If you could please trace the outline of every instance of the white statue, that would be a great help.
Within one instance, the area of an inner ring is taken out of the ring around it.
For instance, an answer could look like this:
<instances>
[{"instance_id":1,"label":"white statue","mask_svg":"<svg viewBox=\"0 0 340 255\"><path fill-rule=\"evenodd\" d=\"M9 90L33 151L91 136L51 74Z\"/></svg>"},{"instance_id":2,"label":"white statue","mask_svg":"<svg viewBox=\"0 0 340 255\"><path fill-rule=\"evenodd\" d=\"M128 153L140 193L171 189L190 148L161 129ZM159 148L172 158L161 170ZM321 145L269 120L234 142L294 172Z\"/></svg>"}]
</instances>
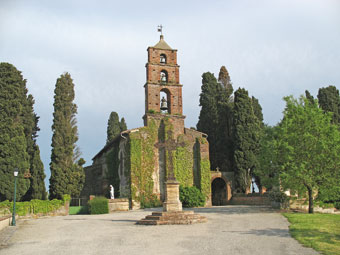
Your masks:
<instances>
[{"instance_id":1,"label":"white statue","mask_svg":"<svg viewBox=\"0 0 340 255\"><path fill-rule=\"evenodd\" d=\"M111 184L110 186L110 195L111 199L114 199L114 188Z\"/></svg>"}]
</instances>

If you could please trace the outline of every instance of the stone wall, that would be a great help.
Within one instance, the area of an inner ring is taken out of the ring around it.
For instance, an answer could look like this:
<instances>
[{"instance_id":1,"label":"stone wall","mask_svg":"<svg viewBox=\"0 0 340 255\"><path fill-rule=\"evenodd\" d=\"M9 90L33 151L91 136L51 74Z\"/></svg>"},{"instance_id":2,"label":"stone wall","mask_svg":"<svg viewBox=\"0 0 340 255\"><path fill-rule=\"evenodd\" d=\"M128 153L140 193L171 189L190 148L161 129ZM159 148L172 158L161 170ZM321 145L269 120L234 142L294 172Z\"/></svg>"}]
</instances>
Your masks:
<instances>
[{"instance_id":1,"label":"stone wall","mask_svg":"<svg viewBox=\"0 0 340 255\"><path fill-rule=\"evenodd\" d=\"M129 209L129 199L109 199L108 205L109 207L109 213L120 211L128 211Z\"/></svg>"},{"instance_id":2,"label":"stone wall","mask_svg":"<svg viewBox=\"0 0 340 255\"><path fill-rule=\"evenodd\" d=\"M250 195L238 194L234 194L234 195L230 201L229 200L229 204L234 205L262 205L271 206L271 202L269 198L267 196L257 195Z\"/></svg>"}]
</instances>

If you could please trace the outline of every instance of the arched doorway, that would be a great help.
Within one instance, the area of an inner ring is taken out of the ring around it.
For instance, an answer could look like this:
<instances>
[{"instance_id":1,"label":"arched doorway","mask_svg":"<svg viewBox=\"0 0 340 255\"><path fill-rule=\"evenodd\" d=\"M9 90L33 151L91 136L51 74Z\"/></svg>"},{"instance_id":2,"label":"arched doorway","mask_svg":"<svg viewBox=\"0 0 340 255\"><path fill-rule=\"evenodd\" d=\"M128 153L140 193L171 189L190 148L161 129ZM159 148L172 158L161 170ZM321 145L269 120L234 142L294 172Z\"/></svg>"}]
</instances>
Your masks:
<instances>
[{"instance_id":1,"label":"arched doorway","mask_svg":"<svg viewBox=\"0 0 340 255\"><path fill-rule=\"evenodd\" d=\"M226 205L227 201L227 189L225 180L222 178L215 178L212 183L211 185L212 195L212 205L215 206Z\"/></svg>"}]
</instances>

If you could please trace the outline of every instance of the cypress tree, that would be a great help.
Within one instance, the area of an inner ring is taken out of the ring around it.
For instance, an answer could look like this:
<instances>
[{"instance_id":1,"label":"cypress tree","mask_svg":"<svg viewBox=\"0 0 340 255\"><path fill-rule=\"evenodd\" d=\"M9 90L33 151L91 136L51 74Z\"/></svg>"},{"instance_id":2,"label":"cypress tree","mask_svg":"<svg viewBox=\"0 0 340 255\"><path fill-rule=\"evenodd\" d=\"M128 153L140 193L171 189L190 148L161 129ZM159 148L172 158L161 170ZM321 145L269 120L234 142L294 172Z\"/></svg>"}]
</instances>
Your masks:
<instances>
[{"instance_id":1,"label":"cypress tree","mask_svg":"<svg viewBox=\"0 0 340 255\"><path fill-rule=\"evenodd\" d=\"M314 104L315 103L314 99L315 100L313 96L312 96L308 90L305 90L305 95L307 99L308 99L311 104Z\"/></svg>"},{"instance_id":2,"label":"cypress tree","mask_svg":"<svg viewBox=\"0 0 340 255\"><path fill-rule=\"evenodd\" d=\"M217 163L219 168L223 171L232 171L233 167L233 149L232 130L233 108L233 100L232 95L233 89L230 77L228 72L224 65L220 69L218 81L220 85L219 92L217 96L218 105L218 127L217 133L218 137L217 142Z\"/></svg>"},{"instance_id":3,"label":"cypress tree","mask_svg":"<svg viewBox=\"0 0 340 255\"><path fill-rule=\"evenodd\" d=\"M207 134L208 136L210 160L211 169L215 169L218 165L217 145L218 137L218 102L217 97L221 91L219 85L213 73L207 72L202 75L202 82L200 98L200 104L201 108L199 118L197 125L197 130Z\"/></svg>"},{"instance_id":4,"label":"cypress tree","mask_svg":"<svg viewBox=\"0 0 340 255\"><path fill-rule=\"evenodd\" d=\"M114 112L111 112L108 120L107 133L107 139L106 144L107 144L116 136L121 132L121 128L119 120L119 116L118 113L113 111Z\"/></svg>"},{"instance_id":5,"label":"cypress tree","mask_svg":"<svg viewBox=\"0 0 340 255\"><path fill-rule=\"evenodd\" d=\"M124 117L122 117L120 123L120 132L127 130L127 125L125 121Z\"/></svg>"},{"instance_id":6,"label":"cypress tree","mask_svg":"<svg viewBox=\"0 0 340 255\"><path fill-rule=\"evenodd\" d=\"M220 69L218 80L219 82L226 91L226 95L229 99L230 98L233 92L233 88L229 74L229 73L224 65Z\"/></svg>"},{"instance_id":7,"label":"cypress tree","mask_svg":"<svg viewBox=\"0 0 340 255\"><path fill-rule=\"evenodd\" d=\"M84 174L82 166L83 159L81 159L77 162L75 162L74 153L76 149L76 143L78 139L76 120L77 106L73 102L75 95L73 81L69 73L65 73L58 78L56 83L54 101L54 107L52 131L53 131L51 161L50 165L51 173L49 191L51 200L55 198L62 199L63 194L68 194L74 197L79 195L84 182Z\"/></svg>"},{"instance_id":8,"label":"cypress tree","mask_svg":"<svg viewBox=\"0 0 340 255\"><path fill-rule=\"evenodd\" d=\"M0 63L0 145L0 201L13 199L14 185L14 177L13 173L15 168L18 168L19 172L19 177L23 177L23 173L29 168L29 156L27 152L27 143L25 134L25 130L23 122L24 108L24 103L26 99L26 95L27 91L26 86L26 80L24 80L20 72L12 65L8 63ZM27 191L29 187L29 181L23 178L17 178L17 199L20 201Z\"/></svg>"},{"instance_id":9,"label":"cypress tree","mask_svg":"<svg viewBox=\"0 0 340 255\"><path fill-rule=\"evenodd\" d=\"M246 192L250 185L252 171L256 168L257 162L257 157L259 149L260 129L260 123L254 112L252 99L248 95L248 91L240 87L235 93L234 101L233 122L234 157L234 164L236 185L240 192Z\"/></svg>"},{"instance_id":10,"label":"cypress tree","mask_svg":"<svg viewBox=\"0 0 340 255\"><path fill-rule=\"evenodd\" d=\"M339 90L334 86L331 85L327 87L319 89L317 97L318 97L319 105L325 112L331 112L333 113L332 122L339 125L340 123L340 101Z\"/></svg>"},{"instance_id":11,"label":"cypress tree","mask_svg":"<svg viewBox=\"0 0 340 255\"><path fill-rule=\"evenodd\" d=\"M31 177L29 178L30 182L30 187L23 199L25 200L38 199L46 199L46 190L44 180L45 178L44 167L40 157L40 152L39 147L36 142L37 132L40 130L38 126L39 117L34 113L33 104L34 106L34 100L32 95L28 95L27 99L24 105L24 113L23 117L24 121L24 130L26 138L27 146L27 152L29 156L30 166L29 170L30 170Z\"/></svg>"}]
</instances>

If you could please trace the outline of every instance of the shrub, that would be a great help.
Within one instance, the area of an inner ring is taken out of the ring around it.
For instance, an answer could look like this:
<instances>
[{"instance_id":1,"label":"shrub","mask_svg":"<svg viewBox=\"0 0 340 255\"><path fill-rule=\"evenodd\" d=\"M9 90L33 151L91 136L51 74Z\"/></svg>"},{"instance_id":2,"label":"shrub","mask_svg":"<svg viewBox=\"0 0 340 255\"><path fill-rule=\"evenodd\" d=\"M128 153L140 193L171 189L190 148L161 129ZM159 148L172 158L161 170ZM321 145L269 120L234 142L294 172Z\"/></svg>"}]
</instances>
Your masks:
<instances>
[{"instance_id":1,"label":"shrub","mask_svg":"<svg viewBox=\"0 0 340 255\"><path fill-rule=\"evenodd\" d=\"M148 208L161 207L162 205L161 201L158 199L156 195L152 194L150 198L148 198L142 195L140 200L141 206L141 208Z\"/></svg>"},{"instance_id":2,"label":"shrub","mask_svg":"<svg viewBox=\"0 0 340 255\"><path fill-rule=\"evenodd\" d=\"M334 207L339 210L340 210L340 201L336 201L335 203L334 201Z\"/></svg>"},{"instance_id":3,"label":"shrub","mask_svg":"<svg viewBox=\"0 0 340 255\"><path fill-rule=\"evenodd\" d=\"M269 195L269 199L272 201L280 203L287 203L289 201L289 197L284 193L280 191L270 191L268 195Z\"/></svg>"},{"instance_id":4,"label":"shrub","mask_svg":"<svg viewBox=\"0 0 340 255\"><path fill-rule=\"evenodd\" d=\"M89 201L88 203L89 207L88 207L90 215L91 214L107 214L109 211L108 203L108 199L104 197L95 197L95 198Z\"/></svg>"},{"instance_id":5,"label":"shrub","mask_svg":"<svg viewBox=\"0 0 340 255\"><path fill-rule=\"evenodd\" d=\"M200 207L205 205L205 198L201 191L197 188L193 186L194 187L184 187L180 186L180 199L182 203L183 207Z\"/></svg>"}]
</instances>

